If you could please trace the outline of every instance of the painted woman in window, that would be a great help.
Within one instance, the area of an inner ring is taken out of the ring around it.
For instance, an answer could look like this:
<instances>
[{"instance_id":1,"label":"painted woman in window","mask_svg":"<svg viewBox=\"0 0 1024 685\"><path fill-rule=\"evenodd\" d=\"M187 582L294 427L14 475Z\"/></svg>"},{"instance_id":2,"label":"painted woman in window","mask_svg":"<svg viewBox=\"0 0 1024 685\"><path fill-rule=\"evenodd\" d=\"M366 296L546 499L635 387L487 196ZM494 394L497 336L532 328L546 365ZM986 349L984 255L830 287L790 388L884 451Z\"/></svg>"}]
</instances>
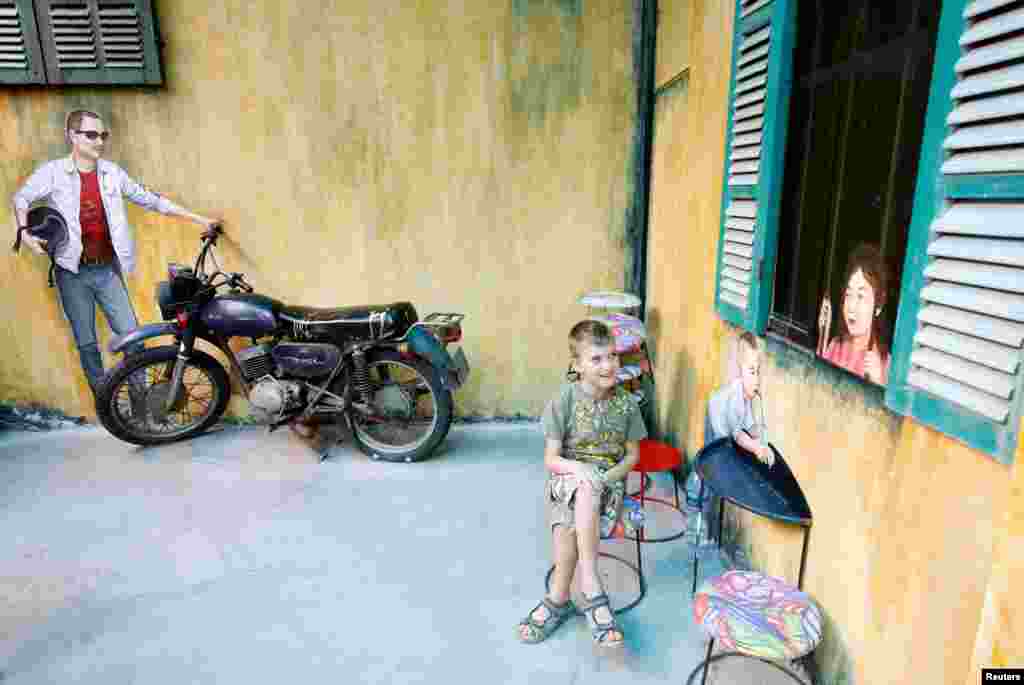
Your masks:
<instances>
[{"instance_id":1,"label":"painted woman in window","mask_svg":"<svg viewBox=\"0 0 1024 685\"><path fill-rule=\"evenodd\" d=\"M881 315L887 300L889 277L884 259L876 246L862 243L854 250L849 259L844 282L844 292L839 336L828 340L832 318L831 302L827 295L823 300L818 321L819 333L817 353L828 361L864 378L871 382L883 385L887 384L890 353L882 335L883 319Z\"/></svg>"}]
</instances>

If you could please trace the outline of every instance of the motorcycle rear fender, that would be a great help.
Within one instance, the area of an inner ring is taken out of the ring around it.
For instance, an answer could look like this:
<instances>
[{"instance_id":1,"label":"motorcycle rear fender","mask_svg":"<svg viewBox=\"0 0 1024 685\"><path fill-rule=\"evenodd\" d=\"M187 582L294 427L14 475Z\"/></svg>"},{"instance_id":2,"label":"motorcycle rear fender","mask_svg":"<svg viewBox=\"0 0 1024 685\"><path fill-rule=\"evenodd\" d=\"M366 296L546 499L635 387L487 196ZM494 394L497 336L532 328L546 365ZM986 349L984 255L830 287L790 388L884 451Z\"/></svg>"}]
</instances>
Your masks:
<instances>
[{"instance_id":1,"label":"motorcycle rear fender","mask_svg":"<svg viewBox=\"0 0 1024 685\"><path fill-rule=\"evenodd\" d=\"M452 367L452 358L440 341L426 328L422 326L413 326L406 335L406 340L412 352L425 360L438 371L443 387L450 388L450 376L449 371Z\"/></svg>"},{"instance_id":2,"label":"motorcycle rear fender","mask_svg":"<svg viewBox=\"0 0 1024 685\"><path fill-rule=\"evenodd\" d=\"M176 335L178 329L176 324L171 322L161 322L142 326L122 335L115 336L108 345L108 348L111 353L120 353L127 347L140 343L148 339L168 335Z\"/></svg>"}]
</instances>

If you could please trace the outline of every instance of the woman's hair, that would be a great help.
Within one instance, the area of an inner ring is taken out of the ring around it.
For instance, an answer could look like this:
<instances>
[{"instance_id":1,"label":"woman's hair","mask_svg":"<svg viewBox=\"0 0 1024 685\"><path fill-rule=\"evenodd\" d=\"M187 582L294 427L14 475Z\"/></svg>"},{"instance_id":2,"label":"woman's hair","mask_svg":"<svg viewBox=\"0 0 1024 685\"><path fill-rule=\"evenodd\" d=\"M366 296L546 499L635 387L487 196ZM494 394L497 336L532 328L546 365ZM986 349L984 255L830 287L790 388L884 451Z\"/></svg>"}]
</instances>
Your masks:
<instances>
[{"instance_id":1,"label":"woman's hair","mask_svg":"<svg viewBox=\"0 0 1024 685\"><path fill-rule=\"evenodd\" d=\"M81 125L83 119L87 117L102 120L101 116L92 111L79 109L68 112L65 119L64 133L66 142L71 143L71 132L78 129Z\"/></svg>"},{"instance_id":2,"label":"woman's hair","mask_svg":"<svg viewBox=\"0 0 1024 685\"><path fill-rule=\"evenodd\" d=\"M613 342L610 330L604 323L594 320L583 320L574 325L569 334L569 349L572 360L578 359L579 346L584 343L601 346L610 346Z\"/></svg>"},{"instance_id":3,"label":"woman's hair","mask_svg":"<svg viewBox=\"0 0 1024 685\"><path fill-rule=\"evenodd\" d=\"M884 307L888 300L889 278L888 267L878 246L863 243L858 245L850 255L843 284L843 296L845 300L845 291L853 275L860 270L874 291L875 305L876 311ZM882 338L882 318L873 311L870 338L868 348L878 347L880 355L884 357L888 354L888 349ZM844 316L840 316L841 339L847 339L849 335Z\"/></svg>"}]
</instances>

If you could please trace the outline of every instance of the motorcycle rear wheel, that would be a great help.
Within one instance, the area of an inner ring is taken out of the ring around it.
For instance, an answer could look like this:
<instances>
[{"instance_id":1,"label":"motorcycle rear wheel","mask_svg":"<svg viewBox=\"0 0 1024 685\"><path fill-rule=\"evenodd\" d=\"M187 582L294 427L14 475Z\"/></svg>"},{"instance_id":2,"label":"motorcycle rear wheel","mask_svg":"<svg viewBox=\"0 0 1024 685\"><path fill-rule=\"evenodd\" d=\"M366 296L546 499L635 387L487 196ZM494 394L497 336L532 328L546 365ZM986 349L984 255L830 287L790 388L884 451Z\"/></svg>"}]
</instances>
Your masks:
<instances>
[{"instance_id":1,"label":"motorcycle rear wheel","mask_svg":"<svg viewBox=\"0 0 1024 685\"><path fill-rule=\"evenodd\" d=\"M430 457L447 435L453 419L453 405L451 392L443 386L438 371L423 360L405 357L388 349L375 352L368 362L371 391L371 404L378 413L378 420L370 420L354 410L350 412L353 438L359 449L372 458L395 462L416 462Z\"/></svg>"},{"instance_id":2,"label":"motorcycle rear wheel","mask_svg":"<svg viewBox=\"0 0 1024 685\"><path fill-rule=\"evenodd\" d=\"M230 379L220 363L210 355L195 349L184 369L182 395L176 407L168 412L163 407L170 388L169 380L178 354L177 347L162 346L144 350L125 359L110 371L97 398L97 416L102 425L117 438L130 443L147 446L165 444L190 438L206 430L220 419L227 407L231 392Z\"/></svg>"}]
</instances>

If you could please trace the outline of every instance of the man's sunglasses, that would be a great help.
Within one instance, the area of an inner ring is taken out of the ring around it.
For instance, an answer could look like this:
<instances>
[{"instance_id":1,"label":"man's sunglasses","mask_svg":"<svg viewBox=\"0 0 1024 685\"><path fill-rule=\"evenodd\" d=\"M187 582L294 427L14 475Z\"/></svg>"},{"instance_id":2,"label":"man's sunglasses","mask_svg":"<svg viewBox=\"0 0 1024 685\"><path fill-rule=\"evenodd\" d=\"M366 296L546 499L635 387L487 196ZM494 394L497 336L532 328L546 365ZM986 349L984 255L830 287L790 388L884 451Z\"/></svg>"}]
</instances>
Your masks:
<instances>
[{"instance_id":1,"label":"man's sunglasses","mask_svg":"<svg viewBox=\"0 0 1024 685\"><path fill-rule=\"evenodd\" d=\"M93 130L76 130L75 132L82 135L86 136L90 141L94 141L99 138L105 141L109 138L110 134L107 130L101 133Z\"/></svg>"}]
</instances>

